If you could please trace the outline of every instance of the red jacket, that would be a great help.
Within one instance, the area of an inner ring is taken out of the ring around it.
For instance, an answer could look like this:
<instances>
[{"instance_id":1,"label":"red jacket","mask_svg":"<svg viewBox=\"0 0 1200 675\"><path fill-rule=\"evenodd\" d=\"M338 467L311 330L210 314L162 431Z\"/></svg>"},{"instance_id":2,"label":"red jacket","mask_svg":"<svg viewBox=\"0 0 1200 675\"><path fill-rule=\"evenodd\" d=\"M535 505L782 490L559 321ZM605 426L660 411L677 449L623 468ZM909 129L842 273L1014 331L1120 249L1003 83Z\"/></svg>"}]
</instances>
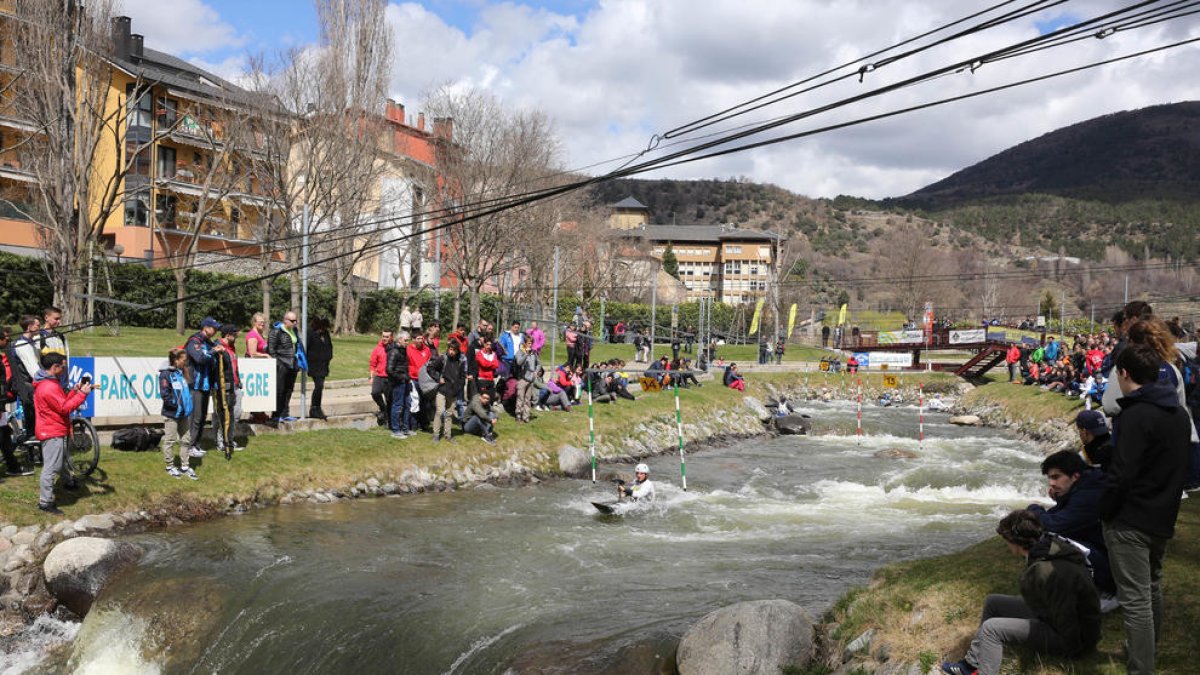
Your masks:
<instances>
[{"instance_id":1,"label":"red jacket","mask_svg":"<svg viewBox=\"0 0 1200 675\"><path fill-rule=\"evenodd\" d=\"M1006 364L1013 364L1020 361L1020 349L1014 344L1008 348L1006 355Z\"/></svg>"},{"instance_id":2,"label":"red jacket","mask_svg":"<svg viewBox=\"0 0 1200 675\"><path fill-rule=\"evenodd\" d=\"M369 370L372 375L383 378L387 378L386 366L387 356L387 351L381 342L376 344L371 353L369 361Z\"/></svg>"},{"instance_id":3,"label":"red jacket","mask_svg":"<svg viewBox=\"0 0 1200 675\"><path fill-rule=\"evenodd\" d=\"M428 346L423 344L418 347L416 344L409 344L407 348L408 366L410 379L415 382L418 378L420 369L431 357L431 352Z\"/></svg>"},{"instance_id":4,"label":"red jacket","mask_svg":"<svg viewBox=\"0 0 1200 675\"><path fill-rule=\"evenodd\" d=\"M455 331L450 333L447 337L457 343L459 347L459 354L467 354L467 340L465 335L460 331Z\"/></svg>"},{"instance_id":5,"label":"red jacket","mask_svg":"<svg viewBox=\"0 0 1200 675\"><path fill-rule=\"evenodd\" d=\"M491 381L495 379L495 374L499 364L498 355L494 352L489 355L481 350L476 352L475 358L478 369L478 379L482 380Z\"/></svg>"},{"instance_id":6,"label":"red jacket","mask_svg":"<svg viewBox=\"0 0 1200 675\"><path fill-rule=\"evenodd\" d=\"M52 377L43 377L35 382L34 400L36 413L36 437L42 441L53 438L68 436L70 425L70 413L83 404L88 396L77 389L72 389L69 393L63 390L58 380Z\"/></svg>"}]
</instances>

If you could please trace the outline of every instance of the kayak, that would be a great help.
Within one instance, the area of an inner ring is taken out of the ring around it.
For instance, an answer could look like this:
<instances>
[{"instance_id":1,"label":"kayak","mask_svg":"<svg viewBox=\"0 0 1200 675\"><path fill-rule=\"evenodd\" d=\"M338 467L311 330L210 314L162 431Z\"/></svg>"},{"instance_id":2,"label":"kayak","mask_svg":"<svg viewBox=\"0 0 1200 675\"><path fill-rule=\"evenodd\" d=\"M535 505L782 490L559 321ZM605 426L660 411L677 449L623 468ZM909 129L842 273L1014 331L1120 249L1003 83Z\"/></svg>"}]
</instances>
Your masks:
<instances>
[{"instance_id":1,"label":"kayak","mask_svg":"<svg viewBox=\"0 0 1200 675\"><path fill-rule=\"evenodd\" d=\"M614 501L612 502L591 502L594 507L599 511L604 514L612 515L617 513L617 507L622 503Z\"/></svg>"}]
</instances>

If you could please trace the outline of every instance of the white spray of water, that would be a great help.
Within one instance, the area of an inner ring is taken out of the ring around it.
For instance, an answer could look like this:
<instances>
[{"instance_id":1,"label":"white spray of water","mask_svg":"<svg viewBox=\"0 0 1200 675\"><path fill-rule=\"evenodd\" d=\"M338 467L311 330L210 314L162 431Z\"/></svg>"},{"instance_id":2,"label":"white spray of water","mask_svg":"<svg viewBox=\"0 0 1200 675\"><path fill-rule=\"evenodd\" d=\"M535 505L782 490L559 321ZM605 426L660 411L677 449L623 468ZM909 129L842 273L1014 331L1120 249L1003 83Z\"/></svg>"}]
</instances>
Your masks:
<instances>
[{"instance_id":1,"label":"white spray of water","mask_svg":"<svg viewBox=\"0 0 1200 675\"><path fill-rule=\"evenodd\" d=\"M507 628L499 633L493 636L481 638L472 643L469 649L461 654L452 664L444 675L454 675L460 667L476 654L486 649L507 635L523 627L523 624L517 624Z\"/></svg>"},{"instance_id":2,"label":"white spray of water","mask_svg":"<svg viewBox=\"0 0 1200 675\"><path fill-rule=\"evenodd\" d=\"M75 637L80 627L78 623L58 620L47 615L42 615L26 628L18 642L22 647L19 651L8 653L0 653L0 675L18 675L24 673L37 672L39 665L50 650L68 643Z\"/></svg>"}]
</instances>

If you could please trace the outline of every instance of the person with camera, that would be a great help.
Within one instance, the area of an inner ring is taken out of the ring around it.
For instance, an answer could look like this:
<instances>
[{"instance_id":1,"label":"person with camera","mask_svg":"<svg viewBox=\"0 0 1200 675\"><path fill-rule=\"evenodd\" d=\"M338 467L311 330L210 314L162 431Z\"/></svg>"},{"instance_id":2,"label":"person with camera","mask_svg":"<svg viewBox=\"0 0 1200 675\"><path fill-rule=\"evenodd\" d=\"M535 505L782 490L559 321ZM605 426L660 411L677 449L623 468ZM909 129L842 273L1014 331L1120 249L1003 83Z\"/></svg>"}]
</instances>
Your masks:
<instances>
[{"instance_id":1,"label":"person with camera","mask_svg":"<svg viewBox=\"0 0 1200 675\"><path fill-rule=\"evenodd\" d=\"M71 413L84 403L92 389L90 377L86 375L75 388L64 390L60 381L66 370L67 358L63 353L49 352L41 356L41 368L34 377L34 397L37 419L36 434L42 446L43 466L40 481L38 509L54 515L64 515L54 502L54 487L56 476L62 472L64 479L63 488L70 490L77 489L77 484L67 471L65 465L66 439L69 433Z\"/></svg>"}]
</instances>

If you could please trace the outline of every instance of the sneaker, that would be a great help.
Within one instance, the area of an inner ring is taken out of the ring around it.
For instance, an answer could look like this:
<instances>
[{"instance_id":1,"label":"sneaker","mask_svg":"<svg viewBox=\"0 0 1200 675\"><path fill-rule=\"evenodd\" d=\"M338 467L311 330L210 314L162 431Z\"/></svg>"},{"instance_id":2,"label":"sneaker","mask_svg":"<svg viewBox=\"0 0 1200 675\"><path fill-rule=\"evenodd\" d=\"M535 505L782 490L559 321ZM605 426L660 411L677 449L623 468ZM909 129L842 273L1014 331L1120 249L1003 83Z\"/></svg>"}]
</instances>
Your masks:
<instances>
[{"instance_id":1,"label":"sneaker","mask_svg":"<svg viewBox=\"0 0 1200 675\"><path fill-rule=\"evenodd\" d=\"M1104 592L1100 592L1100 611L1103 613L1108 613L1120 607L1120 602L1114 595Z\"/></svg>"},{"instance_id":2,"label":"sneaker","mask_svg":"<svg viewBox=\"0 0 1200 675\"><path fill-rule=\"evenodd\" d=\"M195 472L191 467L189 467L181 471L181 475L190 479L194 481L199 479L198 475Z\"/></svg>"},{"instance_id":3,"label":"sneaker","mask_svg":"<svg viewBox=\"0 0 1200 675\"><path fill-rule=\"evenodd\" d=\"M493 436L489 435L481 437L484 442L490 445L495 445L496 441Z\"/></svg>"},{"instance_id":4,"label":"sneaker","mask_svg":"<svg viewBox=\"0 0 1200 675\"><path fill-rule=\"evenodd\" d=\"M432 437L432 442L434 443L438 443L442 440L439 436L435 435L433 436Z\"/></svg>"},{"instance_id":5,"label":"sneaker","mask_svg":"<svg viewBox=\"0 0 1200 675\"><path fill-rule=\"evenodd\" d=\"M408 434L403 431L396 431L391 433L392 439L402 440L408 438Z\"/></svg>"},{"instance_id":6,"label":"sneaker","mask_svg":"<svg viewBox=\"0 0 1200 675\"><path fill-rule=\"evenodd\" d=\"M941 665L942 672L948 675L978 675L978 670L968 662L964 660L956 662L943 662Z\"/></svg>"},{"instance_id":7,"label":"sneaker","mask_svg":"<svg viewBox=\"0 0 1200 675\"><path fill-rule=\"evenodd\" d=\"M169 466L165 469L168 475L174 478L181 478L183 474L177 467L173 466Z\"/></svg>"},{"instance_id":8,"label":"sneaker","mask_svg":"<svg viewBox=\"0 0 1200 675\"><path fill-rule=\"evenodd\" d=\"M245 450L245 448L239 444L233 443L231 445L232 450L236 452L240 452Z\"/></svg>"},{"instance_id":9,"label":"sneaker","mask_svg":"<svg viewBox=\"0 0 1200 675\"><path fill-rule=\"evenodd\" d=\"M285 422L293 422L298 420L298 418L293 416L285 416L280 419L280 421Z\"/></svg>"},{"instance_id":10,"label":"sneaker","mask_svg":"<svg viewBox=\"0 0 1200 675\"><path fill-rule=\"evenodd\" d=\"M23 469L11 470L7 471L7 475L11 477L18 476L30 476L36 473L33 469Z\"/></svg>"},{"instance_id":11,"label":"sneaker","mask_svg":"<svg viewBox=\"0 0 1200 675\"><path fill-rule=\"evenodd\" d=\"M189 449L189 456L195 458L200 458L204 457L207 453L207 451L199 448L199 447L194 446Z\"/></svg>"},{"instance_id":12,"label":"sneaker","mask_svg":"<svg viewBox=\"0 0 1200 675\"><path fill-rule=\"evenodd\" d=\"M38 503L37 508L44 512L53 515L62 516L66 514L58 508L54 503L46 504Z\"/></svg>"}]
</instances>

